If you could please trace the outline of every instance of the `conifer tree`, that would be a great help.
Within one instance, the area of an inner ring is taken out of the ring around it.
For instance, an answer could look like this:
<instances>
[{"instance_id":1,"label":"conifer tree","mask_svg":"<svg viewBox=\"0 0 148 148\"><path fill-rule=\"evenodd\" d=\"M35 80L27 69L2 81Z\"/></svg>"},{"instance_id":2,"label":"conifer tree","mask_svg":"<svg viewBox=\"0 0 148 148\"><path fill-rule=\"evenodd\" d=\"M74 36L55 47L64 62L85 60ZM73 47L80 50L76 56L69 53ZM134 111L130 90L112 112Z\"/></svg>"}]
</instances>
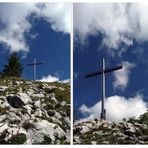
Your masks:
<instances>
[{"instance_id":1,"label":"conifer tree","mask_svg":"<svg viewBox=\"0 0 148 148\"><path fill-rule=\"evenodd\" d=\"M6 65L4 65L3 74L4 77L11 77L9 76L21 77L22 73L23 70L22 65L20 62L20 60L16 52L13 52L8 59L8 64Z\"/></svg>"}]
</instances>

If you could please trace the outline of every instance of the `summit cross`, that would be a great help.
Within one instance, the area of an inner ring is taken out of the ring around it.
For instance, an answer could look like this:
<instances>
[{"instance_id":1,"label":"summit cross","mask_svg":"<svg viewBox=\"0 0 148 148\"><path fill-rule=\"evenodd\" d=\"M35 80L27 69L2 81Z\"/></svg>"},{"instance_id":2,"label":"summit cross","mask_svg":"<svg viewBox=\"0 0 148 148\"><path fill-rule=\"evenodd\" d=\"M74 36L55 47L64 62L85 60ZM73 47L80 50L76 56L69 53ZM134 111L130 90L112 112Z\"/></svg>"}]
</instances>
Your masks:
<instances>
[{"instance_id":1,"label":"summit cross","mask_svg":"<svg viewBox=\"0 0 148 148\"><path fill-rule=\"evenodd\" d=\"M106 116L105 101L105 74L111 72L121 69L122 69L122 65L117 66L115 67L105 68L105 60L103 57L102 62L102 70L88 74L85 76L87 78L99 75L102 75L102 95L101 110L101 116L100 114L101 120L106 120Z\"/></svg>"},{"instance_id":2,"label":"summit cross","mask_svg":"<svg viewBox=\"0 0 148 148\"><path fill-rule=\"evenodd\" d=\"M37 64L36 59L35 57L33 63L27 64L27 66L33 66L33 74L34 82L36 79L36 66L39 65L44 64L40 62L38 62Z\"/></svg>"}]
</instances>

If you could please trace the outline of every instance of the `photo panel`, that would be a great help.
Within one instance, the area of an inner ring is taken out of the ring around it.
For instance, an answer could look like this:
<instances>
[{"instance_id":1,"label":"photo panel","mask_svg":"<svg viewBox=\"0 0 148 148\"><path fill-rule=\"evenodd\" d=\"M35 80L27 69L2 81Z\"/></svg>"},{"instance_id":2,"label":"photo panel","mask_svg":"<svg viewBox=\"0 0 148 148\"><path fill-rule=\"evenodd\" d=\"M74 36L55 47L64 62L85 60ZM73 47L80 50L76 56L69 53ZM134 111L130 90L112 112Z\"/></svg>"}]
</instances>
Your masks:
<instances>
[{"instance_id":1,"label":"photo panel","mask_svg":"<svg viewBox=\"0 0 148 148\"><path fill-rule=\"evenodd\" d=\"M70 144L70 130L71 124L70 113L71 105L70 92L71 88L70 83L70 39L71 29L70 31L71 23L71 4L65 3L0 3L0 144L47 144L59 145L62 144Z\"/></svg>"},{"instance_id":2,"label":"photo panel","mask_svg":"<svg viewBox=\"0 0 148 148\"><path fill-rule=\"evenodd\" d=\"M147 97L148 93L147 89L148 76L147 78L148 56L148 50L147 52L148 44L147 26L148 18L148 3L74 3L73 10L74 41L73 46L74 48L73 53L74 57L73 72L73 101L73 120L74 124L73 135L73 143L78 144L148 144L148 114Z\"/></svg>"}]
</instances>

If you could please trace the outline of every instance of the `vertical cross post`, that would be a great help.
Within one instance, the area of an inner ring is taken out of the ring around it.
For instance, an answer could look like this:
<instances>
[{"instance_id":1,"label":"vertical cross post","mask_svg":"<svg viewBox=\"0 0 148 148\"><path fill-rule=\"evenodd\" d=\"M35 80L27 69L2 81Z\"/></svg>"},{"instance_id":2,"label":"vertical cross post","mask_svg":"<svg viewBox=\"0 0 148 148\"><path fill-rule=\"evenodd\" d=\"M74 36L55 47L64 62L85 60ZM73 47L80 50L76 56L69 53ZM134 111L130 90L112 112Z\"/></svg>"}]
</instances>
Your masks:
<instances>
[{"instance_id":1,"label":"vertical cross post","mask_svg":"<svg viewBox=\"0 0 148 148\"><path fill-rule=\"evenodd\" d=\"M36 58L34 58L34 82L36 79Z\"/></svg>"},{"instance_id":2,"label":"vertical cross post","mask_svg":"<svg viewBox=\"0 0 148 148\"><path fill-rule=\"evenodd\" d=\"M106 117L105 104L105 71L104 73L105 69L105 60L103 57L102 62L102 101L101 114L101 119L104 119L105 121Z\"/></svg>"}]
</instances>

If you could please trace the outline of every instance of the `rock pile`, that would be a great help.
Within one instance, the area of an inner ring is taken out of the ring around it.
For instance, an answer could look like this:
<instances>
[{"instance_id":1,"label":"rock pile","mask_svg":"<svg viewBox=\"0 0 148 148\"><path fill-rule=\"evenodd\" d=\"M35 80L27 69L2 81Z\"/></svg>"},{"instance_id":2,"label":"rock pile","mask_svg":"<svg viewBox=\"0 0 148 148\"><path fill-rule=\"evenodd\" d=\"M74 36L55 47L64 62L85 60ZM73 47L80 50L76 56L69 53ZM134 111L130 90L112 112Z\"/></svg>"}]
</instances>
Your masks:
<instances>
[{"instance_id":1,"label":"rock pile","mask_svg":"<svg viewBox=\"0 0 148 148\"><path fill-rule=\"evenodd\" d=\"M138 120L132 120L135 121L131 123L129 122L122 122L120 123L108 121L100 121L99 119L95 119L93 120L82 122L78 121L74 123L74 131L73 129L74 135L74 144L148 144L148 125L145 123L138 123Z\"/></svg>"},{"instance_id":2,"label":"rock pile","mask_svg":"<svg viewBox=\"0 0 148 148\"><path fill-rule=\"evenodd\" d=\"M0 80L0 144L70 144L70 85L68 84L57 83L35 82L31 81L19 80L15 78L9 78L11 79Z\"/></svg>"}]
</instances>

